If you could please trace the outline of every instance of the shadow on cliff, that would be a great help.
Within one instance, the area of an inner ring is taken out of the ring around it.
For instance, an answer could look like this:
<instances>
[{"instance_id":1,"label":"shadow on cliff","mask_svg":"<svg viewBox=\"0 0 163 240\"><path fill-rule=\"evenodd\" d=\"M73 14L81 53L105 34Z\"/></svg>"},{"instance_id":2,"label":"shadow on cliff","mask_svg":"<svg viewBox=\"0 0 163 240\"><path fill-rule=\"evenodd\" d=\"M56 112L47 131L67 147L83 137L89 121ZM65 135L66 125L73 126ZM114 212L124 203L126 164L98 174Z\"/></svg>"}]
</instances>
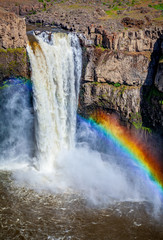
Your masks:
<instances>
[{"instance_id":1,"label":"shadow on cliff","mask_svg":"<svg viewBox=\"0 0 163 240\"><path fill-rule=\"evenodd\" d=\"M162 103L163 97L163 93L158 90L155 85L155 78L157 73L159 62L159 60L161 56L161 44L163 40L163 33L159 38L154 45L154 47L153 51L151 55L151 60L149 64L148 69L147 77L141 89L141 103L140 108L142 119L142 127L150 129L156 134L152 134L151 139L151 141L155 142L156 145L158 145L157 148L161 149L162 154L163 156L163 151L162 147L163 143L163 107Z\"/></svg>"}]
</instances>

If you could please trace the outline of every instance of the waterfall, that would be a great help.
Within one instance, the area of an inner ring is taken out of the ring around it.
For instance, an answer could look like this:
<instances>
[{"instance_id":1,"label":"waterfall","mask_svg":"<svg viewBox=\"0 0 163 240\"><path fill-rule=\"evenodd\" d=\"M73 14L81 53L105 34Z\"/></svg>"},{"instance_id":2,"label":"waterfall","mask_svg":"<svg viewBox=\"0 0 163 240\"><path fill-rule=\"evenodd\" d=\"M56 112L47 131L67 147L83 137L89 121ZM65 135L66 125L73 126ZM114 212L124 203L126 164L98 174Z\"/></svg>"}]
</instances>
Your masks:
<instances>
[{"instance_id":1,"label":"waterfall","mask_svg":"<svg viewBox=\"0 0 163 240\"><path fill-rule=\"evenodd\" d=\"M40 170L47 171L55 168L55 161L60 151L64 151L64 149L69 149L73 147L75 143L76 121L76 114L78 102L79 89L82 65L82 54L78 38L75 34L59 33L49 33L43 32L35 36L35 41L28 44L27 49L29 56L32 70L32 74L31 78L33 83L34 107L35 117L35 127L36 149L36 157L39 163Z\"/></svg>"},{"instance_id":2,"label":"waterfall","mask_svg":"<svg viewBox=\"0 0 163 240\"><path fill-rule=\"evenodd\" d=\"M105 207L110 203L135 201L152 203L155 207L156 214L159 213L163 202L162 192L142 169L134 160L131 154L127 154L125 149L120 143L116 145L115 137L104 131L106 128L91 119L85 119L78 116L78 128L76 128L76 114L78 102L79 89L82 65L82 54L78 38L75 34L39 32L35 32L34 39L31 39L27 48L31 64L32 82L32 87L28 85L30 81L24 79L12 78L0 85L1 90L0 101L0 170L11 170L14 183L21 189L31 188L40 192L45 190L55 194L72 194L72 200L74 195L76 204L83 198L91 204ZM122 130L113 118L114 123L122 136ZM33 95L31 93L33 89Z\"/></svg>"}]
</instances>

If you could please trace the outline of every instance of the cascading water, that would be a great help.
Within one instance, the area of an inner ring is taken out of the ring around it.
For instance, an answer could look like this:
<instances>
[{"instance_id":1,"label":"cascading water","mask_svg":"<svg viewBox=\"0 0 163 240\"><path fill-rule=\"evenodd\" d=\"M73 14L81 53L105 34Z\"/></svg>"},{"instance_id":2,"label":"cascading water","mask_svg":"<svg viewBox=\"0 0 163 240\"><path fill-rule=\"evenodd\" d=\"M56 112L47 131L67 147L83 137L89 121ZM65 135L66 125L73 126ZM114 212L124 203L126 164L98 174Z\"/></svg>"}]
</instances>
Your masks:
<instances>
[{"instance_id":1,"label":"cascading water","mask_svg":"<svg viewBox=\"0 0 163 240\"><path fill-rule=\"evenodd\" d=\"M54 170L55 159L60 151L66 149L73 147L75 143L76 121L76 114L78 102L79 89L79 85L81 74L81 50L79 41L76 35L63 33L58 33L48 34L44 32L35 37L37 41L28 46L27 48L30 59L32 70L32 77L34 97L34 107L36 120L35 124L36 146L36 156L39 160L40 170Z\"/></svg>"},{"instance_id":2,"label":"cascading water","mask_svg":"<svg viewBox=\"0 0 163 240\"><path fill-rule=\"evenodd\" d=\"M33 111L31 88L28 84L30 81L19 79L10 79L0 86L0 190L1 197L0 204L0 221L2 239L84 239L110 239L114 240L151 239L163 239L162 226L163 221L162 198L162 192L150 178L149 174L142 170L124 150L126 145L122 146L120 140L124 140L125 131L118 124L118 135L109 135L111 127L117 127L116 122L113 118L105 129L105 119L92 118L87 120L79 116L76 128L76 117L82 62L82 56L79 41L76 35L63 33L50 33L42 32L35 36L35 40L30 42L27 48L32 69L34 116ZM151 213L155 214L155 219Z\"/></svg>"}]
</instances>

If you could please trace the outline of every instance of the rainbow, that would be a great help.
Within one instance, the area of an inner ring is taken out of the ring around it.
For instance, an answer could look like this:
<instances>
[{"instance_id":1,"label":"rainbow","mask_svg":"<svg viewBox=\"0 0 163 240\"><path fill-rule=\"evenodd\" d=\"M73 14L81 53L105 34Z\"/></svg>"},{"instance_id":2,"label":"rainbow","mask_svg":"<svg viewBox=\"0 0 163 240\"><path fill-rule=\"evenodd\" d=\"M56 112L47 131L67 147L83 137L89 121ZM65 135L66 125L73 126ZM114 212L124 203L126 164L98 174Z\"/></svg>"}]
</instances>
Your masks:
<instances>
[{"instance_id":1,"label":"rainbow","mask_svg":"<svg viewBox=\"0 0 163 240\"><path fill-rule=\"evenodd\" d=\"M150 179L157 184L157 185L161 190L162 193L163 189L163 162L159 161L158 157L152 152L151 152L149 147L141 141L140 140L134 133L126 129L125 127L121 126L119 122L115 116L111 115L108 114L102 111L99 111L93 114L92 114L90 118L86 119L82 118L85 122L89 123L91 127L95 128L99 134L104 136L110 140L113 144L119 146L121 150L122 151L130 157L139 168L143 169L144 172L147 173Z\"/></svg>"},{"instance_id":2,"label":"rainbow","mask_svg":"<svg viewBox=\"0 0 163 240\"><path fill-rule=\"evenodd\" d=\"M20 86L25 87L28 91L32 91L32 84L30 80L26 78L20 77L12 77L10 78L9 78L5 80L0 82L0 90L7 88L11 86Z\"/></svg>"}]
</instances>

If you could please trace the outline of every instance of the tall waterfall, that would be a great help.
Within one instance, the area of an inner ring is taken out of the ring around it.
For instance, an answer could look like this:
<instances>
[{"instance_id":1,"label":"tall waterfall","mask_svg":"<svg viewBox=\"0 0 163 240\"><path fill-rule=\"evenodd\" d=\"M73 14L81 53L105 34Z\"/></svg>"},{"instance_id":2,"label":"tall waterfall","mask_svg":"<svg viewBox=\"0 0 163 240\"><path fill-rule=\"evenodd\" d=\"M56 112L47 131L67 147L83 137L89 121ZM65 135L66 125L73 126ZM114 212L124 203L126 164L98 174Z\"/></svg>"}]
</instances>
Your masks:
<instances>
[{"instance_id":1,"label":"tall waterfall","mask_svg":"<svg viewBox=\"0 0 163 240\"><path fill-rule=\"evenodd\" d=\"M55 168L55 160L60 151L64 151L64 149L68 149L74 146L75 141L76 123L76 113L77 107L82 64L82 55L79 41L76 35L63 33L49 33L43 32L36 36L35 37L36 41L29 43L27 50L29 55L32 71L32 77L34 98L35 124L36 150L36 157L39 162L39 166L40 170L47 171Z\"/></svg>"}]
</instances>

